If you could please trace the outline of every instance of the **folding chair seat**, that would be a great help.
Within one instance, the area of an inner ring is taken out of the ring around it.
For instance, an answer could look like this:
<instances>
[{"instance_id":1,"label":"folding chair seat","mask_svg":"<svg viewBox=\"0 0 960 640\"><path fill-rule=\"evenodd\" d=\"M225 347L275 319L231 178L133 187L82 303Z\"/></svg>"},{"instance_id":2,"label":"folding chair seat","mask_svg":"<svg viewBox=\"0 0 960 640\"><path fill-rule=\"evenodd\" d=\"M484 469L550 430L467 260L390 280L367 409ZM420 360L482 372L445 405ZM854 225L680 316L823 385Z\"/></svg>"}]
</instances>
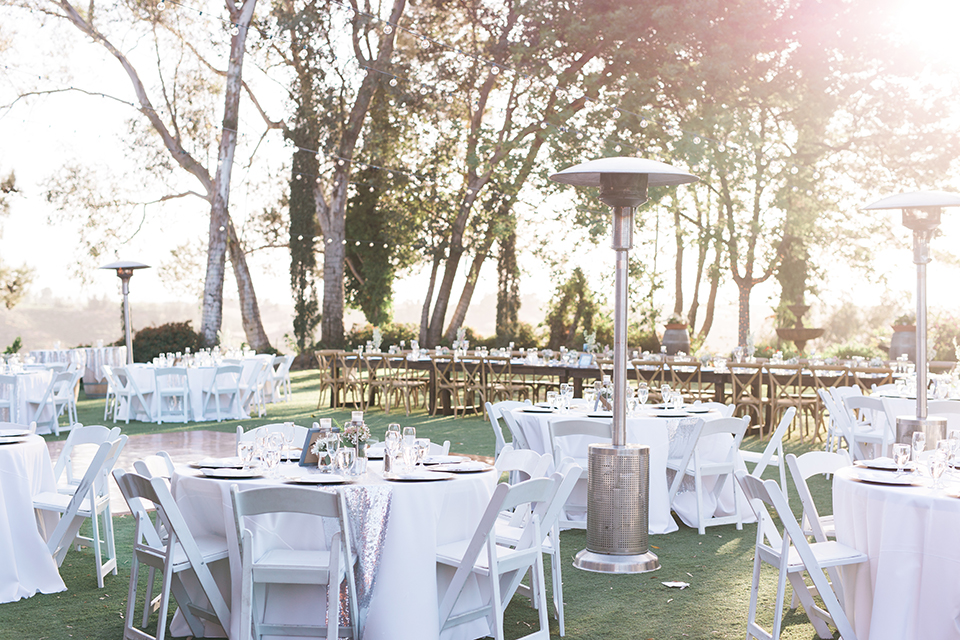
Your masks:
<instances>
[{"instance_id":1,"label":"folding chair seat","mask_svg":"<svg viewBox=\"0 0 960 640\"><path fill-rule=\"evenodd\" d=\"M353 551L348 516L343 494L296 487L264 487L241 491L234 483L231 491L241 556L241 627L240 640L251 638L251 629L256 640L265 635L279 635L316 636L334 640L339 637L340 603L340 585L346 578L351 638L359 640L360 634L357 595L353 569L355 558ZM292 513L313 515L337 520L340 530L333 534L328 550L309 550L291 549L285 546L270 546L268 541L259 541L256 526L248 522L249 518L274 513ZM326 624L306 625L289 625L269 623L259 619L268 592L265 587L269 584L308 584L327 585Z\"/></svg>"},{"instance_id":2,"label":"folding chair seat","mask_svg":"<svg viewBox=\"0 0 960 640\"><path fill-rule=\"evenodd\" d=\"M179 418L180 422L185 423L189 422L190 392L187 376L187 369L183 367L164 367L155 369L155 388L159 401L156 419L158 424L162 424L165 416L171 418Z\"/></svg>"},{"instance_id":3,"label":"folding chair seat","mask_svg":"<svg viewBox=\"0 0 960 640\"><path fill-rule=\"evenodd\" d=\"M221 365L216 368L210 383L201 391L201 407L202 417L196 419L209 420L208 409L212 399L215 410L215 415L218 422L222 421L223 417L221 410L221 398L226 395L228 411L235 401L238 409L242 407L242 399L240 384L243 372L242 367L238 365Z\"/></svg>"},{"instance_id":4,"label":"folding chair seat","mask_svg":"<svg viewBox=\"0 0 960 640\"><path fill-rule=\"evenodd\" d=\"M85 457L84 448L96 450L103 442L116 439L120 436L120 427L110 428L98 425L90 425L86 426L78 424L70 431L54 466L54 477L57 484L57 491L64 494L73 495L78 487L87 467L78 468L78 459Z\"/></svg>"},{"instance_id":5,"label":"folding chair seat","mask_svg":"<svg viewBox=\"0 0 960 640\"><path fill-rule=\"evenodd\" d=\"M780 485L785 496L789 500L786 482L786 466L784 458L782 439L796 412L795 407L789 407L784 413L778 425L763 452L757 452L740 449L740 455L744 463L751 463L755 465L750 474L760 479L767 466L775 466L779 469Z\"/></svg>"},{"instance_id":6,"label":"folding chair seat","mask_svg":"<svg viewBox=\"0 0 960 640\"><path fill-rule=\"evenodd\" d=\"M156 640L165 638L168 609L171 595L175 598L182 614L194 637L203 637L205 633L203 620L209 620L230 631L230 610L210 571L210 564L229 558L226 537L209 534L194 537L186 523L164 479L159 477L150 478L116 469L113 475L136 521L136 525L123 639L128 640ZM141 565L147 566L149 571L140 626L146 628L152 611L158 611L157 632L155 637L136 627L135 618ZM191 569L207 602L202 604L191 597L180 576ZM153 598L155 571L161 571L161 592ZM156 522L152 521L148 512L151 507L156 511Z\"/></svg>"},{"instance_id":7,"label":"folding chair seat","mask_svg":"<svg viewBox=\"0 0 960 640\"><path fill-rule=\"evenodd\" d=\"M497 486L474 534L471 539L442 545L437 548L437 564L456 570L442 595L439 610L440 631L481 618L486 619L489 627L488 633L497 640L504 640L503 613L526 574L530 573L533 593L538 595L536 606L539 618L539 629L519 640L549 640L549 632L542 552L543 532L540 525L541 503L548 503L556 491L556 482L552 479L540 478L513 485L501 484ZM498 514L505 510L529 509L531 514L523 526L523 531L516 544L509 546L496 544L495 527ZM486 594L487 600L472 610L453 612L467 581L472 575L481 583L481 592Z\"/></svg>"},{"instance_id":8,"label":"folding chair seat","mask_svg":"<svg viewBox=\"0 0 960 640\"><path fill-rule=\"evenodd\" d=\"M494 432L495 440L495 459L499 457L501 452L506 444L500 421L503 412L525 406L530 406L530 400L522 402L517 401L505 400L492 405L489 401L485 403L485 408L486 414Z\"/></svg>"},{"instance_id":9,"label":"folding chair seat","mask_svg":"<svg viewBox=\"0 0 960 640\"><path fill-rule=\"evenodd\" d=\"M105 378L107 387L106 391L103 420L106 421L108 417L113 417L114 423L116 422L116 413L119 402L117 392L122 386L117 379L110 365L103 364L101 368Z\"/></svg>"},{"instance_id":10,"label":"folding chair seat","mask_svg":"<svg viewBox=\"0 0 960 640\"><path fill-rule=\"evenodd\" d=\"M667 468L676 472L669 490L669 497L672 504L685 476L693 477L696 499L698 532L703 535L707 526L735 524L738 531L742 529L742 517L740 503L740 495L736 488L734 477L739 456L739 447L750 420L749 415L741 418L722 418L706 422L699 420L693 428L680 458L667 458ZM709 493L715 501L719 501L720 495L728 481L733 483L734 513L726 516L708 515L705 508L705 497L707 493L703 483L705 477L717 477L713 487ZM730 448L717 460L705 460L702 452L704 439L716 435L731 435Z\"/></svg>"},{"instance_id":11,"label":"folding chair seat","mask_svg":"<svg viewBox=\"0 0 960 640\"><path fill-rule=\"evenodd\" d=\"M48 549L59 567L73 543L78 542L93 547L98 588L103 588L104 575L109 571L117 575L117 564L112 519L110 511L107 477L127 440L127 436L122 435L114 440L102 442L72 496L54 491L42 492L34 496L33 503L39 527L43 530L41 512L50 511L60 513L60 519L54 530L47 535ZM91 519L92 538L86 538L78 535L83 519ZM101 547L105 542L107 561L102 561L103 554ZM101 521L103 526L102 534L100 528Z\"/></svg>"},{"instance_id":12,"label":"folding chair seat","mask_svg":"<svg viewBox=\"0 0 960 640\"><path fill-rule=\"evenodd\" d=\"M588 467L588 445L595 443L612 443L612 421L601 421L585 419L570 418L568 419L554 419L549 422L550 441L553 454L555 468L559 469L564 459L570 458L585 471L574 490L575 494L567 502L559 515L559 525L561 529L586 529L586 503L585 498L587 481L585 474Z\"/></svg>"},{"instance_id":13,"label":"folding chair seat","mask_svg":"<svg viewBox=\"0 0 960 640\"><path fill-rule=\"evenodd\" d=\"M829 408L822 401L822 391L829 393L830 388L846 386L848 378L847 369L839 365L808 365L807 369L811 375L806 377L808 382L812 382L812 386L821 401L816 411L817 429L817 436L822 425L825 429L828 441L831 436L829 424L824 420L825 410L829 413Z\"/></svg>"},{"instance_id":14,"label":"folding chair seat","mask_svg":"<svg viewBox=\"0 0 960 640\"><path fill-rule=\"evenodd\" d=\"M746 639L776 640L780 637L787 579L789 580L818 636L825 639L834 637L827 624L834 624L845 640L855 640L856 635L844 612L841 599L824 574L824 570L834 570L835 575L840 575L838 569L868 561L867 556L835 541L808 543L776 482L772 480L762 481L740 470L736 475L742 489L757 514L758 522L753 574L746 634ZM768 632L757 624L756 618L761 566L764 562L779 569L772 632ZM778 532L769 511L771 506L784 527L783 536ZM819 607L813 599L814 592L821 599L825 608ZM803 579L805 572L811 580L813 592ZM835 579L835 588L841 589L841 581Z\"/></svg>"}]
</instances>

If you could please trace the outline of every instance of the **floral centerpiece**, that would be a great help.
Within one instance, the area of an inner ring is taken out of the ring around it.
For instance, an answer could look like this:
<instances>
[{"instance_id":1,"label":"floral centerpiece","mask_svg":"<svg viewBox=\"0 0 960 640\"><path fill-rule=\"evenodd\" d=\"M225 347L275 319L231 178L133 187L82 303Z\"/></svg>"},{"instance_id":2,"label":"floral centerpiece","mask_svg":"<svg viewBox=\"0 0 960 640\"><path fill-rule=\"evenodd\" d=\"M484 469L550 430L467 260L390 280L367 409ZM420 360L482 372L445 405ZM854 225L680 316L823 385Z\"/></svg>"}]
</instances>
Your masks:
<instances>
[{"instance_id":1,"label":"floral centerpiece","mask_svg":"<svg viewBox=\"0 0 960 640\"><path fill-rule=\"evenodd\" d=\"M365 457L365 445L371 434L368 426L362 420L352 420L346 424L342 432L341 438L348 446L352 446L356 448L358 457Z\"/></svg>"}]
</instances>

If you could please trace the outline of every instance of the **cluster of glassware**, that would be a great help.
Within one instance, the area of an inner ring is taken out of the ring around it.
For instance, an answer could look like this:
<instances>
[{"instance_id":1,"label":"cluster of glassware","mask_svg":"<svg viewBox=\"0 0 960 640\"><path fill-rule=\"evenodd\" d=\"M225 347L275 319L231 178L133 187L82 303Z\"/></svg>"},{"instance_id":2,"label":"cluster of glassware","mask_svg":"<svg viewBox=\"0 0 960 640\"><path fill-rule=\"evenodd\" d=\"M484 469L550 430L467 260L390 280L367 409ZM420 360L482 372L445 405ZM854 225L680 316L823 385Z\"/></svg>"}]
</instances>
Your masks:
<instances>
[{"instance_id":1,"label":"cluster of glassware","mask_svg":"<svg viewBox=\"0 0 960 640\"><path fill-rule=\"evenodd\" d=\"M12 374L24 372L24 364L22 363L18 354L14 354L0 359L0 374Z\"/></svg>"},{"instance_id":2,"label":"cluster of glassware","mask_svg":"<svg viewBox=\"0 0 960 640\"><path fill-rule=\"evenodd\" d=\"M898 475L903 473L908 461L912 458L915 472L919 473L926 472L933 479L933 489L943 489L943 476L948 468L956 466L958 450L960 452L960 430L954 429L949 432L948 438L937 441L935 449L925 453L926 443L926 434L922 431L917 431L912 434L911 444L894 443L893 447L894 461L897 466Z\"/></svg>"},{"instance_id":3,"label":"cluster of glassware","mask_svg":"<svg viewBox=\"0 0 960 640\"><path fill-rule=\"evenodd\" d=\"M260 470L268 477L276 477L278 473L278 467L282 459L284 450L293 446L292 429L289 435L285 432L277 431L260 431L253 440L241 440L238 444L238 453L244 468L255 468Z\"/></svg>"},{"instance_id":4,"label":"cluster of glassware","mask_svg":"<svg viewBox=\"0 0 960 640\"><path fill-rule=\"evenodd\" d=\"M396 423L390 423L385 434L385 449L384 470L398 475L406 475L415 471L419 467L422 471L424 458L428 455L430 448L430 440L426 438L417 438L415 427L402 427Z\"/></svg>"},{"instance_id":5,"label":"cluster of glassware","mask_svg":"<svg viewBox=\"0 0 960 640\"><path fill-rule=\"evenodd\" d=\"M573 397L573 385L568 383L561 383L559 387L559 391L548 391L546 396L549 407L562 413L566 413L569 411Z\"/></svg>"},{"instance_id":6,"label":"cluster of glassware","mask_svg":"<svg viewBox=\"0 0 960 640\"><path fill-rule=\"evenodd\" d=\"M649 396L649 387L647 382L642 381L638 383L637 389L633 390L628 387L628 391L627 406L629 415L634 416L646 403Z\"/></svg>"},{"instance_id":7,"label":"cluster of glassware","mask_svg":"<svg viewBox=\"0 0 960 640\"><path fill-rule=\"evenodd\" d=\"M212 367L221 365L224 360L238 360L255 356L256 352L250 348L240 349L231 349L223 350L218 346L202 349L192 354L189 346L182 352L169 352L161 354L152 360L155 367L168 367L179 366L192 368L201 367Z\"/></svg>"}]
</instances>

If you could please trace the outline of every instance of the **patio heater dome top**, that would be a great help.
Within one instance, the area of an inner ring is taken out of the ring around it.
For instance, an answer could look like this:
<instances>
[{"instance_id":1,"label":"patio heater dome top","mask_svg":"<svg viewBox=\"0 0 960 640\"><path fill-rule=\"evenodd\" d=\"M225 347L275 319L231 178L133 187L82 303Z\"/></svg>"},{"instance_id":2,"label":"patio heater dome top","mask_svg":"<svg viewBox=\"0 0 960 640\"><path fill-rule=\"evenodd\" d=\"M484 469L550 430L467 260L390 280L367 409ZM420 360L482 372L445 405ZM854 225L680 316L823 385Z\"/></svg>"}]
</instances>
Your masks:
<instances>
[{"instance_id":1,"label":"patio heater dome top","mask_svg":"<svg viewBox=\"0 0 960 640\"><path fill-rule=\"evenodd\" d=\"M101 267L99 269L128 270L146 268L151 267L145 264L133 261L118 261Z\"/></svg>"},{"instance_id":2,"label":"patio heater dome top","mask_svg":"<svg viewBox=\"0 0 960 640\"><path fill-rule=\"evenodd\" d=\"M683 184L698 181L697 177L679 168L653 160L633 157L607 157L586 162L563 170L550 176L550 180L560 183L583 187L601 187L601 174L647 174L647 186L666 186Z\"/></svg>"},{"instance_id":3,"label":"patio heater dome top","mask_svg":"<svg viewBox=\"0 0 960 640\"><path fill-rule=\"evenodd\" d=\"M877 210L913 208L960 206L960 194L942 191L916 191L889 196L863 207L864 210Z\"/></svg>"}]
</instances>

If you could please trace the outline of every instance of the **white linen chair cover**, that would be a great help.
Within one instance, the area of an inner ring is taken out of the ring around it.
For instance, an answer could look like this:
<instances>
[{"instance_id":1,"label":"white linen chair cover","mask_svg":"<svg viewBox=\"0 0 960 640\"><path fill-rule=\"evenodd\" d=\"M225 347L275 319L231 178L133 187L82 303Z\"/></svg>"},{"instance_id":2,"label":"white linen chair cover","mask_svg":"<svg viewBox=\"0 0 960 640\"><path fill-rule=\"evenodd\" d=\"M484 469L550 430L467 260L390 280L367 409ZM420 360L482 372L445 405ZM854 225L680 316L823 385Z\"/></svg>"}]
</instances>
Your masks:
<instances>
[{"instance_id":1,"label":"white linen chair cover","mask_svg":"<svg viewBox=\"0 0 960 640\"><path fill-rule=\"evenodd\" d=\"M762 481L740 469L735 476L758 518L754 565L746 634L746 639L776 640L780 637L786 582L789 579L819 637L825 639L834 637L827 624L834 623L844 640L856 640L856 635L845 614L842 606L824 573L825 569L859 564L868 560L867 556L835 541L808 543L776 482L772 480ZM761 628L756 620L761 565L764 561L779 570L772 634ZM825 609L817 606L802 576L806 571L812 581L815 591L823 601ZM777 530L767 507L772 507L784 526L783 536Z\"/></svg>"},{"instance_id":2,"label":"white linen chair cover","mask_svg":"<svg viewBox=\"0 0 960 640\"><path fill-rule=\"evenodd\" d=\"M228 409L234 401L237 405L242 410L240 382L243 371L240 365L220 365L216 369L209 385L201 391L201 408L202 418L196 418L206 420L208 408L212 399L214 403L216 420L220 423L223 418L221 414L221 396L225 394L228 398Z\"/></svg>"},{"instance_id":3,"label":"white linen chair cover","mask_svg":"<svg viewBox=\"0 0 960 640\"><path fill-rule=\"evenodd\" d=\"M686 475L693 477L697 503L697 514L698 532L703 536L706 527L734 523L738 531L742 529L742 515L739 502L740 494L735 483L734 476L739 458L739 447L750 420L750 415L740 417L722 418L708 422L698 420L680 458L668 458L667 468L676 471L669 493L671 504ZM707 515L704 505L705 490L703 484L703 477L718 476L711 492L717 501L727 481L734 483L734 513L726 516ZM732 436L732 442L726 456L714 461L701 460L698 444L704 438L720 434L728 434Z\"/></svg>"},{"instance_id":4,"label":"white linen chair cover","mask_svg":"<svg viewBox=\"0 0 960 640\"><path fill-rule=\"evenodd\" d=\"M558 469L551 477L556 483L557 488L549 502L538 505L541 529L544 534L542 544L543 552L551 555L551 565L554 606L561 638L565 635L564 609L562 583L562 567L564 563L560 550L560 530L559 526L560 516L565 505L582 473L580 466L571 458L566 458ZM495 528L497 543L509 546L517 544L522 536L522 520L518 522L515 517L508 521L501 517L496 522ZM522 585L518 588L519 592L530 597L534 603L538 601L538 595L533 590L535 583L530 586Z\"/></svg>"},{"instance_id":5,"label":"white linen chair cover","mask_svg":"<svg viewBox=\"0 0 960 640\"><path fill-rule=\"evenodd\" d=\"M530 571L533 591L539 595L536 606L539 618L539 629L519 640L549 640L542 553L543 535L537 510L540 504L548 502L556 491L556 481L548 478L540 478L513 485L501 484L497 486L474 534L471 539L439 546L437 550L437 563L457 569L443 593L439 609L440 631L480 618L487 618L491 635L497 640L504 640L503 613L526 573ZM498 514L503 511L521 509L524 505L530 505L531 514L516 545L510 547L496 543L495 526ZM474 609L455 612L455 606L468 578L474 574L481 583L481 591L485 591L486 603Z\"/></svg>"},{"instance_id":6,"label":"white linen chair cover","mask_svg":"<svg viewBox=\"0 0 960 640\"><path fill-rule=\"evenodd\" d=\"M485 403L485 411L494 432L495 440L495 458L498 458L506 443L500 422L503 412L508 411L531 404L529 399L522 401L503 401L492 404L489 401Z\"/></svg>"},{"instance_id":7,"label":"white linen chair cover","mask_svg":"<svg viewBox=\"0 0 960 640\"><path fill-rule=\"evenodd\" d=\"M7 420L10 422L16 422L18 417L16 414L17 400L17 378L13 375L0 375L0 413L5 409L7 412Z\"/></svg>"},{"instance_id":8,"label":"white linen chair cover","mask_svg":"<svg viewBox=\"0 0 960 640\"><path fill-rule=\"evenodd\" d=\"M83 539L77 534L84 519L91 519L92 538L98 587L102 589L104 575L109 571L116 575L117 565L112 522L109 511L109 495L106 477L128 438L122 435L115 440L102 442L73 495L62 494L55 491L42 492L34 497L33 505L37 513L38 525L43 529L41 512L48 511L61 513L60 519L54 530L47 535L48 549L59 567L76 539ZM107 562L102 562L100 521L104 525L103 540L106 544Z\"/></svg>"},{"instance_id":9,"label":"white linen chair cover","mask_svg":"<svg viewBox=\"0 0 960 640\"><path fill-rule=\"evenodd\" d=\"M163 478L150 478L116 469L113 475L136 521L136 526L124 631L124 640L153 640L164 638L171 592L180 607L180 611L195 637L202 637L205 633L202 618L218 623L223 629L229 629L230 610L210 571L209 564L229 557L225 537L210 534L194 537L186 523ZM150 569L144 601L141 626L146 627L151 610L158 608L157 636L151 636L134 625L140 564L147 565ZM191 598L181 579L181 573L191 569L210 605L202 606ZM162 572L161 591L155 598L151 597L156 570ZM145 502L156 509L157 516L156 524L151 520Z\"/></svg>"},{"instance_id":10,"label":"white linen chair cover","mask_svg":"<svg viewBox=\"0 0 960 640\"><path fill-rule=\"evenodd\" d=\"M786 465L784 459L782 440L787 429L792 422L796 411L796 407L788 407L771 437L763 452L740 450L741 459L746 463L754 463L754 467L750 474L760 479L767 466L775 466L779 469L780 485L785 497L789 501L789 495L786 482Z\"/></svg>"},{"instance_id":11,"label":"white linen chair cover","mask_svg":"<svg viewBox=\"0 0 960 640\"><path fill-rule=\"evenodd\" d=\"M86 445L96 447L106 441L117 439L120 435L120 427L109 428L101 425L86 425L78 424L70 431L54 466L54 476L58 492L71 495L75 492L87 468L76 469L75 448Z\"/></svg>"},{"instance_id":12,"label":"white linen chair cover","mask_svg":"<svg viewBox=\"0 0 960 640\"><path fill-rule=\"evenodd\" d=\"M240 548L242 579L240 640L248 640L252 627L254 639L260 640L263 635L325 636L329 640L337 640L339 633L340 603L340 583L346 578L352 639L360 639L358 604L353 567L355 562L345 499L341 492L329 493L301 487L265 487L241 491L235 483L231 490ZM326 625L286 625L259 620L259 599L265 599L266 589L258 590L256 586L269 584L327 584ZM319 516L338 521L339 529L332 537L328 550L297 550L285 546L273 547L259 538L271 538L270 534L257 535L262 530L245 519L275 513L295 513Z\"/></svg>"},{"instance_id":13,"label":"white linen chair cover","mask_svg":"<svg viewBox=\"0 0 960 640\"><path fill-rule=\"evenodd\" d=\"M612 421L601 421L579 418L558 418L550 421L548 425L554 460L554 468L559 469L564 459L569 457L585 471L588 467L588 444L598 443L609 444L612 440ZM580 489L574 499L568 500L560 515L560 529L586 529L586 503L575 499L586 494L587 479L585 475L579 479Z\"/></svg>"},{"instance_id":14,"label":"white linen chair cover","mask_svg":"<svg viewBox=\"0 0 960 640\"><path fill-rule=\"evenodd\" d=\"M162 424L164 417L179 418L180 422L185 423L189 422L190 402L190 391L186 367L159 367L154 370L155 378L155 387L159 402L156 419L158 424Z\"/></svg>"}]
</instances>

